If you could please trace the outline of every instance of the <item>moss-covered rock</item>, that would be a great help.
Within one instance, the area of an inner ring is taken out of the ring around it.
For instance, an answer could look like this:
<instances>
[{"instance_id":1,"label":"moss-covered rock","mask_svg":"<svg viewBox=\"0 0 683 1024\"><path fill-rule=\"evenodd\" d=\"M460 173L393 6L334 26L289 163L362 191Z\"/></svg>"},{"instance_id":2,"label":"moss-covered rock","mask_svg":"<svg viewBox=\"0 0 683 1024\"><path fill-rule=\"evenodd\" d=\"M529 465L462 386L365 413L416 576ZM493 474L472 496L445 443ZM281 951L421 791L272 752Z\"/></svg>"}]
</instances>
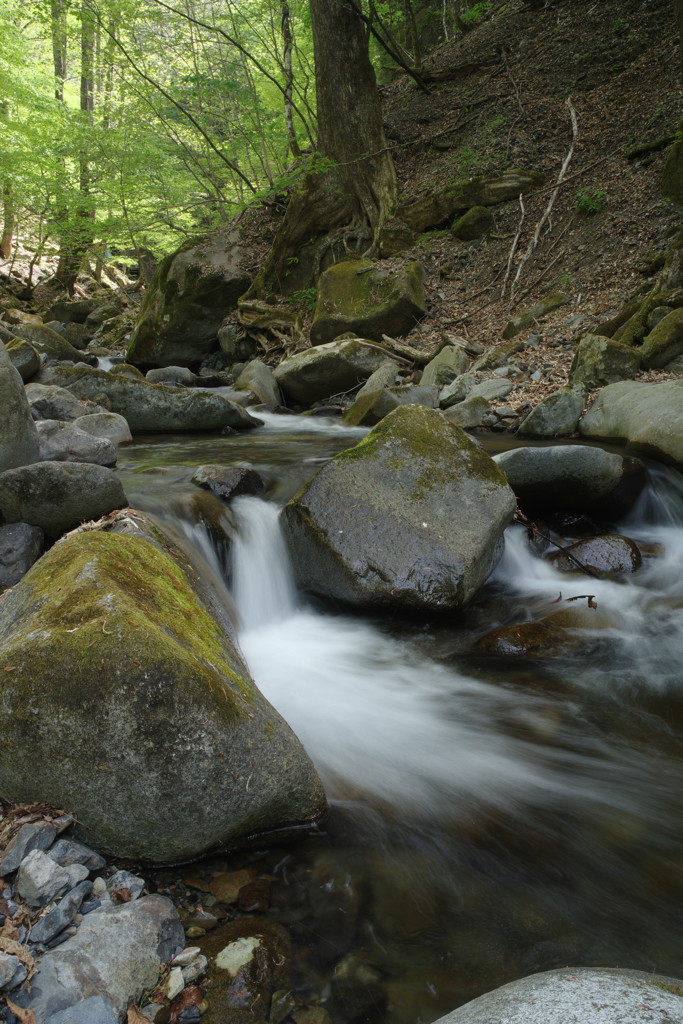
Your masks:
<instances>
[{"instance_id":1,"label":"moss-covered rock","mask_svg":"<svg viewBox=\"0 0 683 1024\"><path fill-rule=\"evenodd\" d=\"M105 394L111 403L111 409L126 419L133 434L143 432L203 431L216 430L228 426L238 429L248 429L258 425L245 410L221 395L205 390L179 388L151 383L144 379L112 374L102 371L84 367L54 367L41 371L41 382L66 388L75 397L82 400L93 400Z\"/></svg>"},{"instance_id":2,"label":"moss-covered rock","mask_svg":"<svg viewBox=\"0 0 683 1024\"><path fill-rule=\"evenodd\" d=\"M441 386L448 383L440 378L440 371L444 368L452 371L450 380L465 372L470 365L471 359L462 347L455 345L446 345L441 350L426 366L420 380L420 385L432 385L437 384Z\"/></svg>"},{"instance_id":3,"label":"moss-covered rock","mask_svg":"<svg viewBox=\"0 0 683 1024\"><path fill-rule=\"evenodd\" d=\"M40 458L37 432L31 413L23 382L18 370L14 367L5 346L0 342L0 472L35 462Z\"/></svg>"},{"instance_id":4,"label":"moss-covered rock","mask_svg":"<svg viewBox=\"0 0 683 1024\"><path fill-rule=\"evenodd\" d=\"M463 400L444 409L444 417L452 424L463 429L471 429L482 425L491 408L488 400L482 396L470 395Z\"/></svg>"},{"instance_id":5,"label":"moss-covered rock","mask_svg":"<svg viewBox=\"0 0 683 1024\"><path fill-rule=\"evenodd\" d=\"M5 342L5 346L13 366L17 369L24 383L28 382L38 373L40 366L40 359L38 354L34 348L26 340L18 338L13 338Z\"/></svg>"},{"instance_id":6,"label":"moss-covered rock","mask_svg":"<svg viewBox=\"0 0 683 1024\"><path fill-rule=\"evenodd\" d=\"M455 238L461 241L470 241L478 239L488 234L493 230L495 223L494 217L490 210L483 206L474 206L451 224L450 232Z\"/></svg>"},{"instance_id":7,"label":"moss-covered rock","mask_svg":"<svg viewBox=\"0 0 683 1024\"><path fill-rule=\"evenodd\" d=\"M231 229L203 239L189 241L161 262L145 295L138 322L133 332L127 358L130 362L148 366L193 365L218 348L217 332L225 316L236 307L237 301L250 285L251 279L240 266L241 254L238 231Z\"/></svg>"},{"instance_id":8,"label":"moss-covered rock","mask_svg":"<svg viewBox=\"0 0 683 1024\"><path fill-rule=\"evenodd\" d=\"M427 610L447 610L465 605L482 585L500 555L502 532L514 513L515 499L502 474L490 457L438 411L416 406L405 406L393 411L357 446L342 453L329 462L284 509L284 522L298 578L305 589L357 605L393 606Z\"/></svg>"},{"instance_id":9,"label":"moss-covered rock","mask_svg":"<svg viewBox=\"0 0 683 1024\"><path fill-rule=\"evenodd\" d=\"M381 341L383 335L400 336L407 334L426 313L426 302L423 285L423 272L420 262L409 263L402 271L387 273L369 260L352 260L334 264L319 277L317 299L311 331L312 345L324 344L349 331L369 340Z\"/></svg>"},{"instance_id":10,"label":"moss-covered rock","mask_svg":"<svg viewBox=\"0 0 683 1024\"><path fill-rule=\"evenodd\" d=\"M387 358L371 375L356 396L353 405L344 413L344 420L347 425L354 426L361 425L387 387L394 384L397 376L397 366L394 360Z\"/></svg>"},{"instance_id":11,"label":"moss-covered rock","mask_svg":"<svg viewBox=\"0 0 683 1024\"><path fill-rule=\"evenodd\" d=\"M593 385L606 385L621 380L633 378L640 370L640 353L632 348L615 341L597 335L585 334L580 341L570 371L570 380L574 383L582 382Z\"/></svg>"},{"instance_id":12,"label":"moss-covered rock","mask_svg":"<svg viewBox=\"0 0 683 1024\"><path fill-rule=\"evenodd\" d=\"M515 354L523 348L523 342L515 339L511 339L490 347L477 358L472 365L471 369L474 371L482 371L495 369L503 366L507 364Z\"/></svg>"},{"instance_id":13,"label":"moss-covered rock","mask_svg":"<svg viewBox=\"0 0 683 1024\"><path fill-rule=\"evenodd\" d=\"M645 339L641 351L641 359L643 367L647 369L663 367L674 359L683 354L683 307L670 312L659 321Z\"/></svg>"},{"instance_id":14,"label":"moss-covered rock","mask_svg":"<svg viewBox=\"0 0 683 1024\"><path fill-rule=\"evenodd\" d=\"M92 364L96 361L94 356L82 352L51 328L42 324L23 324L13 329L15 334L26 341L38 352L43 354L50 360L65 360L75 362L84 361Z\"/></svg>"},{"instance_id":15,"label":"moss-covered rock","mask_svg":"<svg viewBox=\"0 0 683 1024\"><path fill-rule=\"evenodd\" d=\"M219 845L234 845L251 836L317 819L324 808L323 790L308 758L291 731L256 689L241 658L195 595L183 571L167 556L142 539L94 532L76 535L54 546L7 596L0 610L0 707L5 725L0 762L0 789L10 799L72 808L91 845L113 855L164 862L182 860Z\"/></svg>"},{"instance_id":16,"label":"moss-covered rock","mask_svg":"<svg viewBox=\"0 0 683 1024\"><path fill-rule=\"evenodd\" d=\"M511 319L503 330L502 337L507 340L512 338L533 324L544 316L569 302L569 297L563 293L553 293L543 298Z\"/></svg>"},{"instance_id":17,"label":"moss-covered rock","mask_svg":"<svg viewBox=\"0 0 683 1024\"><path fill-rule=\"evenodd\" d=\"M387 387L379 392L371 406L367 408L361 422L367 426L374 426L395 409L404 405L417 405L429 408L437 408L439 389L437 385L416 385L408 384Z\"/></svg>"},{"instance_id":18,"label":"moss-covered rock","mask_svg":"<svg viewBox=\"0 0 683 1024\"><path fill-rule=\"evenodd\" d=\"M669 150L662 172L661 181L661 189L664 196L680 207L683 206L683 139L678 139Z\"/></svg>"},{"instance_id":19,"label":"moss-covered rock","mask_svg":"<svg viewBox=\"0 0 683 1024\"><path fill-rule=\"evenodd\" d=\"M487 207L512 199L544 184L545 176L540 172L511 168L505 171L495 172L468 179L458 180L438 191L423 195L420 199L399 208L398 215L414 232L420 233L432 227L436 227L451 219L458 212L464 212L473 207Z\"/></svg>"},{"instance_id":20,"label":"moss-covered rock","mask_svg":"<svg viewBox=\"0 0 683 1024\"><path fill-rule=\"evenodd\" d=\"M352 389L363 382L388 359L386 351L376 344L366 342L360 338L351 338L331 342L296 354L283 361L274 372L274 377L287 401L307 408L314 402Z\"/></svg>"}]
</instances>

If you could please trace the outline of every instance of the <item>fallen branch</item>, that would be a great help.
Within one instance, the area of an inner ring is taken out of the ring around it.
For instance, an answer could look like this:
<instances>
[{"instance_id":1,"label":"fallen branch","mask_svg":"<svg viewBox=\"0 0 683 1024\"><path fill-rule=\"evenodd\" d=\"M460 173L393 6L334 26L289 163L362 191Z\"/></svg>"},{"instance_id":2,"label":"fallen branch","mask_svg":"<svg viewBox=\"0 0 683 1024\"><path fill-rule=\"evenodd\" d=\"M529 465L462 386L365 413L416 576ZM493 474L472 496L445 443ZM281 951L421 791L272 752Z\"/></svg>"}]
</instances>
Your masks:
<instances>
[{"instance_id":1,"label":"fallen branch","mask_svg":"<svg viewBox=\"0 0 683 1024\"><path fill-rule=\"evenodd\" d=\"M521 210L521 214L518 225L509 254L504 279L501 288L500 299L504 297L507 285L511 271L512 263L519 241L525 217L525 209L523 201L522 194L519 194L519 202Z\"/></svg>"},{"instance_id":2,"label":"fallen branch","mask_svg":"<svg viewBox=\"0 0 683 1024\"><path fill-rule=\"evenodd\" d=\"M385 345L393 354L413 363L419 366L425 366L444 348L447 343L442 339L435 347L428 351L416 349L408 345L399 342L389 336L383 334L382 339Z\"/></svg>"}]
</instances>

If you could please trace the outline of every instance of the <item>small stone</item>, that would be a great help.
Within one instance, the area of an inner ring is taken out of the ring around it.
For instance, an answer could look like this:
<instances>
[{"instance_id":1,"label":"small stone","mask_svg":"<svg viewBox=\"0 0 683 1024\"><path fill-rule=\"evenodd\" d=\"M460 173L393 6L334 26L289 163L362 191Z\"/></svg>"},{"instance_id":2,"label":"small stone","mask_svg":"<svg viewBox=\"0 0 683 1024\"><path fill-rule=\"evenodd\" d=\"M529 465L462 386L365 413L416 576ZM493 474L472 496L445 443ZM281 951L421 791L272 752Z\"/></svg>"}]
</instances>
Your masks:
<instances>
[{"instance_id":1,"label":"small stone","mask_svg":"<svg viewBox=\"0 0 683 1024\"><path fill-rule=\"evenodd\" d=\"M198 938L206 934L206 929L195 925L193 925L186 929L185 933L187 938Z\"/></svg>"},{"instance_id":2,"label":"small stone","mask_svg":"<svg viewBox=\"0 0 683 1024\"><path fill-rule=\"evenodd\" d=\"M10 989L16 986L22 980L26 977L27 972L18 957L8 953L0 952L0 989ZM18 977L23 969L23 978Z\"/></svg>"},{"instance_id":3,"label":"small stone","mask_svg":"<svg viewBox=\"0 0 683 1024\"><path fill-rule=\"evenodd\" d=\"M493 370L493 376L501 378L509 377L513 371L511 365L500 367Z\"/></svg>"},{"instance_id":4,"label":"small stone","mask_svg":"<svg viewBox=\"0 0 683 1024\"><path fill-rule=\"evenodd\" d=\"M210 890L219 902L228 903L236 902L241 888L252 880L253 874L246 870L231 872L220 872L215 875L210 884Z\"/></svg>"},{"instance_id":5,"label":"small stone","mask_svg":"<svg viewBox=\"0 0 683 1024\"><path fill-rule=\"evenodd\" d=\"M204 955L199 955L192 963L187 966L182 968L183 979L186 987L191 985L204 975L208 968L208 960Z\"/></svg>"},{"instance_id":6,"label":"small stone","mask_svg":"<svg viewBox=\"0 0 683 1024\"><path fill-rule=\"evenodd\" d=\"M530 379L535 382L537 382L541 380L543 376L543 375L540 371L536 370L530 375Z\"/></svg>"},{"instance_id":7,"label":"small stone","mask_svg":"<svg viewBox=\"0 0 683 1024\"><path fill-rule=\"evenodd\" d=\"M84 865L91 871L100 871L106 867L106 862L104 858L81 843L69 838L59 838L49 850L48 856L57 863L64 867L74 864Z\"/></svg>"},{"instance_id":8,"label":"small stone","mask_svg":"<svg viewBox=\"0 0 683 1024\"><path fill-rule=\"evenodd\" d=\"M195 1024L201 1020L201 1013L197 1006L190 1006L181 1011L177 1019L180 1024Z\"/></svg>"},{"instance_id":9,"label":"small stone","mask_svg":"<svg viewBox=\"0 0 683 1024\"><path fill-rule=\"evenodd\" d=\"M174 958L172 963L174 967L185 967L192 963L201 953L200 947L196 946L189 946L181 950Z\"/></svg>"},{"instance_id":10,"label":"small stone","mask_svg":"<svg viewBox=\"0 0 683 1024\"><path fill-rule=\"evenodd\" d=\"M117 872L108 879L106 883L106 889L111 896L122 890L127 890L130 894L130 900L135 900L141 895L145 887L145 879L124 870Z\"/></svg>"},{"instance_id":11,"label":"small stone","mask_svg":"<svg viewBox=\"0 0 683 1024\"><path fill-rule=\"evenodd\" d=\"M30 937L31 941L35 943L47 944L73 922L80 908L84 898L90 893L92 886L89 881L83 881L64 896L60 903L35 925L32 929Z\"/></svg>"},{"instance_id":12,"label":"small stone","mask_svg":"<svg viewBox=\"0 0 683 1024\"><path fill-rule=\"evenodd\" d=\"M53 861L43 852L39 850L34 850L21 862L17 878L17 890L20 896L33 908L44 906L65 890L70 887L70 876L67 869L62 868Z\"/></svg>"},{"instance_id":13,"label":"small stone","mask_svg":"<svg viewBox=\"0 0 683 1024\"><path fill-rule=\"evenodd\" d=\"M164 997L171 1001L184 990L185 984L181 967L173 967L170 972L166 980L164 988Z\"/></svg>"},{"instance_id":14,"label":"small stone","mask_svg":"<svg viewBox=\"0 0 683 1024\"><path fill-rule=\"evenodd\" d=\"M51 822L42 822L24 824L7 847L0 866L0 876L5 876L17 870L23 859L33 850L47 850L53 843L57 835L57 830Z\"/></svg>"}]
</instances>

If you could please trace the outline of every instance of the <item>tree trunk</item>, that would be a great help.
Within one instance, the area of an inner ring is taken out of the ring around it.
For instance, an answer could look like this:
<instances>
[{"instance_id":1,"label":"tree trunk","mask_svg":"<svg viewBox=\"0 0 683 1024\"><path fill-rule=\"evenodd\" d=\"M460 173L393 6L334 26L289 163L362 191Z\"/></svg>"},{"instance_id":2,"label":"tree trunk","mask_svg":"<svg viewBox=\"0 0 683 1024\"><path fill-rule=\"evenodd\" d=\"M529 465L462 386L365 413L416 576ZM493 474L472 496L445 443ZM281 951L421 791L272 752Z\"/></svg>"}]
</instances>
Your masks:
<instances>
[{"instance_id":1,"label":"tree trunk","mask_svg":"<svg viewBox=\"0 0 683 1024\"><path fill-rule=\"evenodd\" d=\"M396 176L383 129L380 100L368 51L368 37L356 0L310 0L316 76L318 127L318 146L312 169L301 190L293 194L265 265L248 294L253 297L286 290L287 270L296 262L303 247L317 238L327 251L337 243L354 242L357 249L369 246L374 253L383 224L393 216L397 199Z\"/></svg>"},{"instance_id":2,"label":"tree trunk","mask_svg":"<svg viewBox=\"0 0 683 1024\"><path fill-rule=\"evenodd\" d=\"M281 28L283 43L283 60L285 80L284 101L288 141L289 146L292 156L296 158L302 156L298 144L294 125L292 104L293 86L293 79L292 56L293 42L289 4L287 0L281 0Z\"/></svg>"},{"instance_id":3,"label":"tree trunk","mask_svg":"<svg viewBox=\"0 0 683 1024\"><path fill-rule=\"evenodd\" d=\"M3 226L0 241L0 257L8 260L11 254L15 223L15 206L11 180L7 177L2 184L3 202ZM9 102L0 100L0 123L9 123Z\"/></svg>"},{"instance_id":4,"label":"tree trunk","mask_svg":"<svg viewBox=\"0 0 683 1024\"><path fill-rule=\"evenodd\" d=\"M674 0L674 6L677 26L678 30L679 48L679 57L682 79L683 77L683 0Z\"/></svg>"}]
</instances>

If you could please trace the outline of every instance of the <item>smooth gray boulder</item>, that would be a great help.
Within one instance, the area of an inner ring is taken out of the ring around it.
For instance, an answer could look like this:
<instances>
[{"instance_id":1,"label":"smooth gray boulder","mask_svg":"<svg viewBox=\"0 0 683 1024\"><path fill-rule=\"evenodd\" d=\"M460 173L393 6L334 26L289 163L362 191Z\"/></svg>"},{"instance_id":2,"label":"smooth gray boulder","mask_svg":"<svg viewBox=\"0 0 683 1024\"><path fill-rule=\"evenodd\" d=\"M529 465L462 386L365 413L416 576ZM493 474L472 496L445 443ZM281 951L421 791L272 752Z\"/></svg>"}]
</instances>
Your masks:
<instances>
[{"instance_id":1,"label":"smooth gray boulder","mask_svg":"<svg viewBox=\"0 0 683 1024\"><path fill-rule=\"evenodd\" d=\"M447 345L426 365L420 380L420 385L433 385L438 384L442 386L447 382L440 378L440 374L445 369L453 372L448 383L456 377L466 371L472 361L462 347L454 345Z\"/></svg>"},{"instance_id":2,"label":"smooth gray boulder","mask_svg":"<svg viewBox=\"0 0 683 1024\"><path fill-rule=\"evenodd\" d=\"M380 346L355 337L331 342L298 353L284 360L274 372L274 377L287 401L298 405L307 407L317 401L351 389L363 382L386 361L387 352Z\"/></svg>"},{"instance_id":3,"label":"smooth gray boulder","mask_svg":"<svg viewBox=\"0 0 683 1024\"><path fill-rule=\"evenodd\" d=\"M20 338L5 339L1 338L4 342L11 361L25 383L29 381L38 373L41 364L39 355L29 342Z\"/></svg>"},{"instance_id":4,"label":"smooth gray boulder","mask_svg":"<svg viewBox=\"0 0 683 1024\"><path fill-rule=\"evenodd\" d=\"M114 510L126 507L128 502L120 480L112 470L99 465L65 462L43 462L8 470L0 474L0 512L7 523L27 523L41 528L48 537L54 539L84 522L101 517Z\"/></svg>"},{"instance_id":5,"label":"smooth gray boulder","mask_svg":"<svg viewBox=\"0 0 683 1024\"><path fill-rule=\"evenodd\" d=\"M54 385L47 385L37 382L32 382L26 386L26 395L31 411L34 420L54 420L68 422L83 416L106 411L102 407L91 402L84 402L79 400L69 391L65 388Z\"/></svg>"},{"instance_id":6,"label":"smooth gray boulder","mask_svg":"<svg viewBox=\"0 0 683 1024\"><path fill-rule=\"evenodd\" d=\"M284 524L297 576L304 589L360 606L394 606L425 610L447 610L465 605L483 584L502 551L502 535L516 508L515 498L504 477L490 457L438 411L416 406L404 406L390 413L361 443L328 462L284 509Z\"/></svg>"},{"instance_id":7,"label":"smooth gray boulder","mask_svg":"<svg viewBox=\"0 0 683 1024\"><path fill-rule=\"evenodd\" d=\"M13 365L4 344L0 343L0 472L37 462L40 458L38 434L31 413L22 379L19 373Z\"/></svg>"},{"instance_id":8,"label":"smooth gray boulder","mask_svg":"<svg viewBox=\"0 0 683 1024\"><path fill-rule=\"evenodd\" d=\"M465 373L458 376L442 389L439 394L439 405L442 409L446 409L465 400L471 389L475 384L477 379L474 375Z\"/></svg>"},{"instance_id":9,"label":"smooth gray boulder","mask_svg":"<svg viewBox=\"0 0 683 1024\"><path fill-rule=\"evenodd\" d=\"M165 384L171 386L194 386L198 376L186 367L174 366L169 366L165 367L151 369L145 374L145 378L151 383L156 383Z\"/></svg>"},{"instance_id":10,"label":"smooth gray boulder","mask_svg":"<svg viewBox=\"0 0 683 1024\"><path fill-rule=\"evenodd\" d=\"M579 423L580 433L585 437L626 443L627 449L670 462L683 463L683 380L674 380L656 384L630 381L617 382L601 390L590 408Z\"/></svg>"},{"instance_id":11,"label":"smooth gray boulder","mask_svg":"<svg viewBox=\"0 0 683 1024\"><path fill-rule=\"evenodd\" d=\"M494 456L494 460L505 475L524 510L561 511L577 511L598 516L619 516L632 505L645 484L645 468L640 460L607 452L599 448L582 445L561 445L546 447L519 447Z\"/></svg>"},{"instance_id":12,"label":"smooth gray boulder","mask_svg":"<svg viewBox=\"0 0 683 1024\"><path fill-rule=\"evenodd\" d=\"M107 412L89 413L73 420L73 426L87 433L96 438L101 438L109 440L115 445L128 443L132 441L132 435L127 420L118 413Z\"/></svg>"},{"instance_id":13,"label":"smooth gray boulder","mask_svg":"<svg viewBox=\"0 0 683 1024\"><path fill-rule=\"evenodd\" d=\"M504 985L469 1002L439 1019L434 1024L654 1024L663 1020L670 1024L683 1024L683 980L627 969L569 967L532 975Z\"/></svg>"},{"instance_id":14,"label":"smooth gray boulder","mask_svg":"<svg viewBox=\"0 0 683 1024\"><path fill-rule=\"evenodd\" d=\"M281 404L280 390L274 375L273 370L259 359L253 359L247 365L235 382L234 386L236 390L241 391L252 392L259 403L275 407Z\"/></svg>"},{"instance_id":15,"label":"smooth gray boulder","mask_svg":"<svg viewBox=\"0 0 683 1024\"><path fill-rule=\"evenodd\" d=\"M520 425L517 431L518 436L536 438L551 438L571 435L577 431L579 422L586 400L586 391L582 384L560 388L536 405Z\"/></svg>"},{"instance_id":16,"label":"smooth gray boulder","mask_svg":"<svg viewBox=\"0 0 683 1024\"><path fill-rule=\"evenodd\" d=\"M75 424L56 420L41 420L36 423L39 438L41 461L87 463L113 467L117 460L116 448L112 442L105 438L96 437L78 428Z\"/></svg>"},{"instance_id":17,"label":"smooth gray boulder","mask_svg":"<svg viewBox=\"0 0 683 1024\"><path fill-rule=\"evenodd\" d=\"M344 413L344 422L350 426L356 426L362 423L367 415L380 397L386 387L395 384L397 376L397 366L395 360L387 358L371 375L358 392L352 406Z\"/></svg>"},{"instance_id":18,"label":"smooth gray boulder","mask_svg":"<svg viewBox=\"0 0 683 1024\"><path fill-rule=\"evenodd\" d=\"M34 1011L37 1020L44 1021L93 997L101 997L111 1004L118 1022L143 992L156 984L162 967L184 944L184 932L175 907L167 897L152 895L133 902L97 910L85 916L75 935L43 956L32 979L30 992L20 991L14 1000L17 1005Z\"/></svg>"},{"instance_id":19,"label":"smooth gray boulder","mask_svg":"<svg viewBox=\"0 0 683 1024\"><path fill-rule=\"evenodd\" d=\"M489 402L482 396L470 395L462 401L452 405L444 410L444 415L450 423L463 429L471 429L482 425L487 414L491 409Z\"/></svg>"},{"instance_id":20,"label":"smooth gray boulder","mask_svg":"<svg viewBox=\"0 0 683 1024\"><path fill-rule=\"evenodd\" d=\"M44 544L44 535L41 528L24 523L19 522L0 526L0 590L14 586L25 574L41 554Z\"/></svg>"},{"instance_id":21,"label":"smooth gray boulder","mask_svg":"<svg viewBox=\"0 0 683 1024\"><path fill-rule=\"evenodd\" d=\"M54 367L41 373L41 380L66 388L78 399L87 400L103 394L110 400L112 410L126 419L133 434L141 432L209 431L229 426L235 429L249 429L259 424L243 409L223 396L204 389L177 388L149 382L142 378L133 378L85 367Z\"/></svg>"},{"instance_id":22,"label":"smooth gray boulder","mask_svg":"<svg viewBox=\"0 0 683 1024\"><path fill-rule=\"evenodd\" d=\"M142 537L136 516L134 536L94 530L77 533L54 545L0 604L0 705L6 749L0 762L0 791L9 800L71 807L78 822L77 836L99 851L118 857L162 863L174 863L274 833L281 836L318 821L326 809L324 792L313 765L290 728L256 688L234 642L225 609L207 581L185 561L183 569L163 550L170 542L158 529L154 544Z\"/></svg>"},{"instance_id":23,"label":"smooth gray boulder","mask_svg":"<svg viewBox=\"0 0 683 1024\"><path fill-rule=\"evenodd\" d=\"M635 377L640 368L641 358L639 351L622 343L598 335L586 334L580 340L570 371L570 379L572 383L582 382L592 385L604 385Z\"/></svg>"},{"instance_id":24,"label":"smooth gray boulder","mask_svg":"<svg viewBox=\"0 0 683 1024\"><path fill-rule=\"evenodd\" d=\"M12 329L14 333L19 337L29 342L36 351L44 355L50 360L78 362L82 361L93 363L97 357L83 353L55 331L43 324L23 324Z\"/></svg>"}]
</instances>

